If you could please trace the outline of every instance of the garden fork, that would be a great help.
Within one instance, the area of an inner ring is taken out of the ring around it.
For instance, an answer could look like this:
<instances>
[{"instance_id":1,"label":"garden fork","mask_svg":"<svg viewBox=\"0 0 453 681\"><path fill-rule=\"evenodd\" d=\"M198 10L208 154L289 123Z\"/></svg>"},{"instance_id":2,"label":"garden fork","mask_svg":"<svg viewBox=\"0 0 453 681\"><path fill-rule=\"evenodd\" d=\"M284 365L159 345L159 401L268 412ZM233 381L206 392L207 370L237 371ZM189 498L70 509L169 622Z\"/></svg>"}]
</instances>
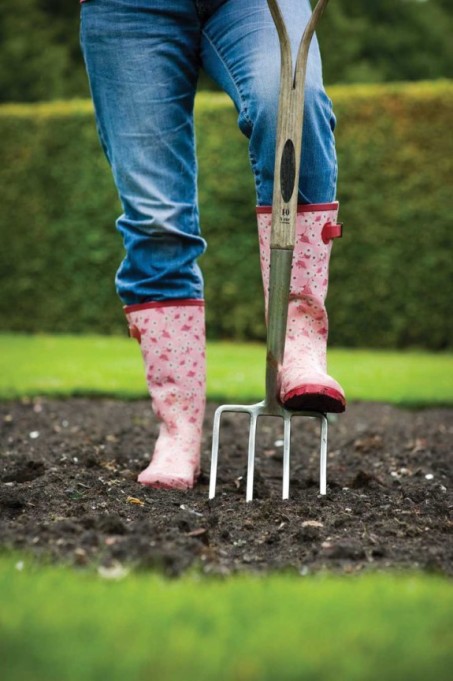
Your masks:
<instances>
[{"instance_id":1,"label":"garden fork","mask_svg":"<svg viewBox=\"0 0 453 681\"><path fill-rule=\"evenodd\" d=\"M260 416L282 417L284 425L283 456L283 482L282 499L289 499L291 423L293 415L319 419L321 424L320 461L320 494L326 494L327 442L328 421L325 413L313 411L288 411L278 401L278 371L283 362L288 311L292 259L295 241L295 232L302 137L305 79L309 47L317 24L329 0L319 0L303 34L299 47L294 71L288 34L277 0L267 0L279 36L281 56L281 74L277 131L272 216L266 371L266 392L264 401L251 405L223 405L216 410L214 418L209 499L215 498L221 416L226 412L246 413L250 415L246 496L246 501L252 501L253 495L255 449L257 421Z\"/></svg>"}]
</instances>

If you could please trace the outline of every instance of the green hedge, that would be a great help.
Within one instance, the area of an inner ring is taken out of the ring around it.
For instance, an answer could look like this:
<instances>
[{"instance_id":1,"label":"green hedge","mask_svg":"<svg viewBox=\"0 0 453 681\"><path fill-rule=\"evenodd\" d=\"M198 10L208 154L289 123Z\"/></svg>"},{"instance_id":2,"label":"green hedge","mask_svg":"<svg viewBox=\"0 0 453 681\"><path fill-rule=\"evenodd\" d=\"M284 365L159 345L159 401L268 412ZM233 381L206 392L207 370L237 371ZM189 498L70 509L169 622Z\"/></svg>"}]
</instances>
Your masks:
<instances>
[{"instance_id":1,"label":"green hedge","mask_svg":"<svg viewBox=\"0 0 453 681\"><path fill-rule=\"evenodd\" d=\"M339 196L345 239L334 242L328 303L331 344L350 346L446 348L452 345L451 282L453 139L453 82L334 87L330 89L338 119L337 140L340 170ZM122 311L114 290L113 277L122 255L122 245L113 223L120 209L108 167L99 148L90 103L83 101L29 105L0 106L1 163L0 258L1 295L0 304L1 330L34 332L125 332ZM201 262L206 282L208 329L210 337L264 338L263 312L254 211L255 196L245 140L236 128L236 113L226 96L217 94L201 94L197 101L200 204L203 230L210 247Z\"/></svg>"}]
</instances>

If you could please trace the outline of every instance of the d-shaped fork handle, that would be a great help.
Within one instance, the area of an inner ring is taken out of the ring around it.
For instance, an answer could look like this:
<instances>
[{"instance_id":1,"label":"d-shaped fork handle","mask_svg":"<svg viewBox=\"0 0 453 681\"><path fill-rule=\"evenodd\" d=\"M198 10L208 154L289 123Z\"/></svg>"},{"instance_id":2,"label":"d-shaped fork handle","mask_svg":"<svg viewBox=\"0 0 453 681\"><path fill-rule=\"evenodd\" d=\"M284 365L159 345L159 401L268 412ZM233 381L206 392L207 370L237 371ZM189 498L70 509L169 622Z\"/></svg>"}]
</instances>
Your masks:
<instances>
[{"instance_id":1,"label":"d-shaped fork handle","mask_svg":"<svg viewBox=\"0 0 453 681\"><path fill-rule=\"evenodd\" d=\"M329 0L319 0L314 9L301 39L294 69L289 37L279 5L277 0L267 0L279 37L281 56L280 90L278 115L274 180L271 247L282 248L294 248L299 176L303 127L304 94L306 73L309 49L314 32Z\"/></svg>"}]
</instances>

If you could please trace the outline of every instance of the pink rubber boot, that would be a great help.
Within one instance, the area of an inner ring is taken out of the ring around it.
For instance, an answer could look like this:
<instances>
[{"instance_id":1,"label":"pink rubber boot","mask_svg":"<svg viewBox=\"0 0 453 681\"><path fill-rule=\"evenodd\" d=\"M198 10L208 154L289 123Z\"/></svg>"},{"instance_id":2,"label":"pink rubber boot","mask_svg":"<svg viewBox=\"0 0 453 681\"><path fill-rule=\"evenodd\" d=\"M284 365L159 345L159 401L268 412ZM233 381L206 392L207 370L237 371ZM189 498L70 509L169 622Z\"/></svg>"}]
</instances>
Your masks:
<instances>
[{"instance_id":1,"label":"pink rubber boot","mask_svg":"<svg viewBox=\"0 0 453 681\"><path fill-rule=\"evenodd\" d=\"M328 267L333 238L341 236L341 225L337 224L338 202L328 204L303 205L298 207L296 226L296 239L293 257L289 308L284 361L280 371L280 401L286 408L296 410L311 410L327 412L342 412L345 408L345 396L342 388L327 372L326 354L328 323L325 301L328 285ZM268 296L270 255L271 207L258 207L257 212L262 275L265 294L266 316Z\"/></svg>"},{"instance_id":2,"label":"pink rubber boot","mask_svg":"<svg viewBox=\"0 0 453 681\"><path fill-rule=\"evenodd\" d=\"M138 482L151 487L181 489L192 488L200 472L200 451L205 402L205 341L204 302L199 300L166 301L127 306L125 310L131 336L139 341L144 362L148 387L152 400L152 409L160 422L160 429L151 462L138 478Z\"/></svg>"}]
</instances>

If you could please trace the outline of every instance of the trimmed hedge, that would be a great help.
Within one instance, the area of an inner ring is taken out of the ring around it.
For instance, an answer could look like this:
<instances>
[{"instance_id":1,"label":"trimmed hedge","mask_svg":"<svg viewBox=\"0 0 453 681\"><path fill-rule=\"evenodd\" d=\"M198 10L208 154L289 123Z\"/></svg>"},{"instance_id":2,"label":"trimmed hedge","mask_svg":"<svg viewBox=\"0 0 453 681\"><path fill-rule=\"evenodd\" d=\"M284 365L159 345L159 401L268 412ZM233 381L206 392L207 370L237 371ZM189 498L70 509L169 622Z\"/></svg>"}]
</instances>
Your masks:
<instances>
[{"instance_id":1,"label":"trimmed hedge","mask_svg":"<svg viewBox=\"0 0 453 681\"><path fill-rule=\"evenodd\" d=\"M330 87L338 120L337 141L340 170L339 196L345 239L334 242L328 303L331 344L350 346L447 348L453 344L452 316L450 312L452 274L451 259L453 201L450 183L453 172L453 82ZM116 333L125 331L122 311L114 290L113 277L122 255L122 245L113 225L120 208L109 170L98 144L90 102L82 101L30 105L6 105L0 108L1 164L0 261L0 329L13 331L86 332ZM203 231L210 247L201 262L206 282L208 332L211 337L262 339L265 334L254 210L255 196L245 140L236 128L236 113L225 95L203 93L196 98L199 162L199 194Z\"/></svg>"}]
</instances>

